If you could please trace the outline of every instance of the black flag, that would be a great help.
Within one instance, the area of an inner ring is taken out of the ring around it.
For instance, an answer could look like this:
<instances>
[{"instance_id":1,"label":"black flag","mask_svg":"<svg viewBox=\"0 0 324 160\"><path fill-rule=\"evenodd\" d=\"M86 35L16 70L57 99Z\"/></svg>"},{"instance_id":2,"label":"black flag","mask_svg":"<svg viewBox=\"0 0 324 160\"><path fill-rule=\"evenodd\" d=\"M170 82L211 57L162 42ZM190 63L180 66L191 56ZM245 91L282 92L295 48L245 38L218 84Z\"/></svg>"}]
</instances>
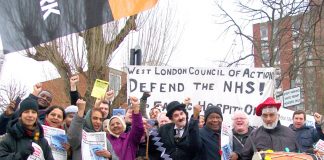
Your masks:
<instances>
[{"instance_id":1,"label":"black flag","mask_svg":"<svg viewBox=\"0 0 324 160\"><path fill-rule=\"evenodd\" d=\"M123 17L132 15L144 10L152 7L156 4L157 0L79 0L0 0L0 32L4 53L8 53L23 50L55 39L73 33L79 32L93 27L98 26Z\"/></svg>"}]
</instances>

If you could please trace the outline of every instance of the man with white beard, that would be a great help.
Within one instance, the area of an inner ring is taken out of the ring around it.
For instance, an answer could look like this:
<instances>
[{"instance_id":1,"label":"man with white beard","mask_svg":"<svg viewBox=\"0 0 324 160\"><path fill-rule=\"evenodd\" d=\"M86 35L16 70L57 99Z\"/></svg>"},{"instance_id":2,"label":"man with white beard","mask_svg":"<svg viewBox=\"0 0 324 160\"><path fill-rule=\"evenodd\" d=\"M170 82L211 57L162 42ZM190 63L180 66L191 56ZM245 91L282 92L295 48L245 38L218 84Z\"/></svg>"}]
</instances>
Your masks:
<instances>
[{"instance_id":1,"label":"man with white beard","mask_svg":"<svg viewBox=\"0 0 324 160\"><path fill-rule=\"evenodd\" d=\"M270 150L277 152L299 152L299 145L296 141L296 134L289 128L280 124L278 111L282 103L277 103L271 96L262 103L257 106L256 111L256 116L261 116L262 122L262 126L255 130L251 134L247 139L241 154L241 159L246 160L251 160L255 152Z\"/></svg>"}]
</instances>

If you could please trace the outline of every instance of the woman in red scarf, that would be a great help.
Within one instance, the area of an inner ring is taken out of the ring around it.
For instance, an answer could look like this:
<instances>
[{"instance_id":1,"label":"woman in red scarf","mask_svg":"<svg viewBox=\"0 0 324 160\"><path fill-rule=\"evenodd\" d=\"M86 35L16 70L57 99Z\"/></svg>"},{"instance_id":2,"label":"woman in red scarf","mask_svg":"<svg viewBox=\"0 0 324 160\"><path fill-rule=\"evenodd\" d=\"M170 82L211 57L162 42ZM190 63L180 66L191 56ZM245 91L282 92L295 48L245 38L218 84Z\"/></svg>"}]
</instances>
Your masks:
<instances>
[{"instance_id":1,"label":"woman in red scarf","mask_svg":"<svg viewBox=\"0 0 324 160\"><path fill-rule=\"evenodd\" d=\"M45 119L43 124L47 126L53 127L55 128L64 129L63 127L63 123L66 115L63 107L59 106L52 106L48 108L45 113Z\"/></svg>"}]
</instances>

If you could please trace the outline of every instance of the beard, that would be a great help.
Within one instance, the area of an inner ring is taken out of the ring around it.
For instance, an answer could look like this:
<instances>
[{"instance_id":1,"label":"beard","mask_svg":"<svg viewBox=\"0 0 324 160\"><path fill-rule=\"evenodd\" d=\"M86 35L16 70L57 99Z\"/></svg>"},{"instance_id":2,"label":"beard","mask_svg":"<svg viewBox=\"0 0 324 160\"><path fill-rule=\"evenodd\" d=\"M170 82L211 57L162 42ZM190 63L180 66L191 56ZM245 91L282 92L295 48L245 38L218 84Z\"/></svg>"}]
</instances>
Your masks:
<instances>
[{"instance_id":1,"label":"beard","mask_svg":"<svg viewBox=\"0 0 324 160\"><path fill-rule=\"evenodd\" d=\"M278 118L277 117L276 121L270 124L267 124L262 121L262 124L264 128L269 129L273 129L277 126L278 122Z\"/></svg>"}]
</instances>

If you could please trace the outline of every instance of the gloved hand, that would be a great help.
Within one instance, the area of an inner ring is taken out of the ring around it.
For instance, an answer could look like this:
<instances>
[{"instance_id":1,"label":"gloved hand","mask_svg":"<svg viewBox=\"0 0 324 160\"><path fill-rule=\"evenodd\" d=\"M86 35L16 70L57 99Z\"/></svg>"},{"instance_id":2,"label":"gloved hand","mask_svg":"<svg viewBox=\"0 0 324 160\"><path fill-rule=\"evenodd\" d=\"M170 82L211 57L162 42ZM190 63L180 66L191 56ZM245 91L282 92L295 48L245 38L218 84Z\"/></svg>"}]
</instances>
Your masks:
<instances>
[{"instance_id":1,"label":"gloved hand","mask_svg":"<svg viewBox=\"0 0 324 160\"><path fill-rule=\"evenodd\" d=\"M32 155L34 151L34 147L33 149L32 143L29 144L25 146L27 147L24 147L24 149L18 152L20 155L22 159L26 159L30 156L28 155Z\"/></svg>"},{"instance_id":2,"label":"gloved hand","mask_svg":"<svg viewBox=\"0 0 324 160\"><path fill-rule=\"evenodd\" d=\"M151 93L147 91L143 92L143 94L141 98L143 100L147 100L147 98L151 96Z\"/></svg>"}]
</instances>

